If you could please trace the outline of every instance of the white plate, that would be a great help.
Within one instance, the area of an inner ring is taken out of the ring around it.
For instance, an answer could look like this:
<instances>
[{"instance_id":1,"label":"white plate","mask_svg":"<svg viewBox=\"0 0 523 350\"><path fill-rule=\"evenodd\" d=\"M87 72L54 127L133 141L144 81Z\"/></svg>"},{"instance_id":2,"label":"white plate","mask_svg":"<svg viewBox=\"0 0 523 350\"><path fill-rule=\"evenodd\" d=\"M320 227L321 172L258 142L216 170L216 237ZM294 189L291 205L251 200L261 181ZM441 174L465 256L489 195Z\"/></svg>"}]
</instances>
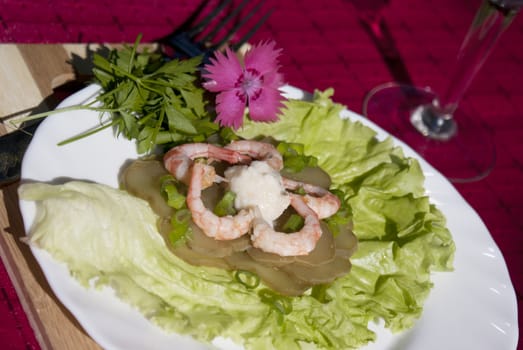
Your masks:
<instances>
[{"instance_id":1,"label":"white plate","mask_svg":"<svg viewBox=\"0 0 523 350\"><path fill-rule=\"evenodd\" d=\"M422 317L411 330L394 335L376 325L378 341L365 349L459 349L512 350L516 348L518 339L517 306L515 294L503 257L480 218L446 179L403 143L396 140L404 149L406 155L419 159L426 177L426 189L431 199L445 215L456 244L455 271L450 273L434 273L433 278L435 286L426 302ZM67 179L89 180L117 187L117 173L126 160L137 157L134 143L114 136L110 129L65 146L57 146L58 142L99 124L99 113L84 111L59 113L47 118L38 129L25 156L22 167L22 181L62 182ZM99 291L85 290L69 274L65 266L56 262L44 251L33 249L34 254L57 297L72 313L93 339L106 349L203 349L207 347L186 337L165 333L144 319L142 315L113 296L110 290ZM83 103L96 93L97 86L90 86L64 101L60 107ZM20 205L27 232L34 218L35 212L34 204L22 201ZM360 121L378 131L379 138L385 138L388 134L369 121L347 110L345 117ZM294 97L302 97L300 90L288 87L287 92ZM219 347L232 348L231 344L221 342Z\"/></svg>"}]
</instances>

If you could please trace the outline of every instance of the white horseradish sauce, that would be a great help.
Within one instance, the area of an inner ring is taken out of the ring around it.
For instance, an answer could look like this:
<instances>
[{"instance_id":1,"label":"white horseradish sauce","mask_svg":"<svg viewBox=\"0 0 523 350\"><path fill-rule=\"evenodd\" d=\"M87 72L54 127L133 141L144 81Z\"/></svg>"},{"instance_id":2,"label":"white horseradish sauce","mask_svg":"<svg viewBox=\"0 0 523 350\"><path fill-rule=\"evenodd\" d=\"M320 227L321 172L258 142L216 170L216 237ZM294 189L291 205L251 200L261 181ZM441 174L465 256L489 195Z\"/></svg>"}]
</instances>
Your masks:
<instances>
[{"instance_id":1,"label":"white horseradish sauce","mask_svg":"<svg viewBox=\"0 0 523 350\"><path fill-rule=\"evenodd\" d=\"M284 187L280 173L269 166L267 162L261 161L254 161L248 166L235 166L231 167L225 171L225 177L229 182L230 188L236 195L235 204L236 209L251 208L257 208L257 211L266 222L272 225L273 221L279 217L290 204L290 198Z\"/></svg>"}]
</instances>

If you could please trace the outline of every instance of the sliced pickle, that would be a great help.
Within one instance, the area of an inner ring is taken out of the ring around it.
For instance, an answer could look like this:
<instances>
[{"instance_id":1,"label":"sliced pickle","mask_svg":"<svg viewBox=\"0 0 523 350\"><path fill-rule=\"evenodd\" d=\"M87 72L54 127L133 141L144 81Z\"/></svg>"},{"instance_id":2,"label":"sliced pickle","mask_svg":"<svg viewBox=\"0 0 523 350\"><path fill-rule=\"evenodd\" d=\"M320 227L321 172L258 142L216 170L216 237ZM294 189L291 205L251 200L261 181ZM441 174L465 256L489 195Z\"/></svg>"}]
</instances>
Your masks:
<instances>
[{"instance_id":1,"label":"sliced pickle","mask_svg":"<svg viewBox=\"0 0 523 350\"><path fill-rule=\"evenodd\" d=\"M331 185L331 179L329 175L324 170L319 167L304 167L302 170L296 173L284 169L279 173L283 176L292 180L298 181L310 184L321 187L325 189L329 189Z\"/></svg>"},{"instance_id":2,"label":"sliced pickle","mask_svg":"<svg viewBox=\"0 0 523 350\"><path fill-rule=\"evenodd\" d=\"M352 231L352 225L348 225L343 227L340 227L340 231L338 235L334 239L335 244L337 253L337 255L344 255L347 257L351 256L356 252L358 244L357 238Z\"/></svg>"},{"instance_id":3,"label":"sliced pickle","mask_svg":"<svg viewBox=\"0 0 523 350\"><path fill-rule=\"evenodd\" d=\"M228 263L222 258L209 256L205 254L201 254L191 249L182 243L181 245L174 247L170 246L171 251L177 256L188 263L197 266L202 266L215 267L223 269L229 269Z\"/></svg>"},{"instance_id":4,"label":"sliced pickle","mask_svg":"<svg viewBox=\"0 0 523 350\"><path fill-rule=\"evenodd\" d=\"M155 213L161 217L170 217L173 212L172 208L167 205L164 198L161 193L161 178L169 173L164 167L162 162L158 160L152 159L150 160L137 160L131 163L128 167L124 169L121 175L121 183L124 189L131 194L148 202Z\"/></svg>"},{"instance_id":5,"label":"sliced pickle","mask_svg":"<svg viewBox=\"0 0 523 350\"><path fill-rule=\"evenodd\" d=\"M188 237L187 244L189 248L199 253L215 257L224 257L238 251L243 251L247 249L251 246L249 237L247 234L233 240L217 240L211 237L209 237L195 224L191 222L192 234Z\"/></svg>"},{"instance_id":6,"label":"sliced pickle","mask_svg":"<svg viewBox=\"0 0 523 350\"><path fill-rule=\"evenodd\" d=\"M351 268L350 260L344 257L336 256L333 260L325 264L314 266L309 266L297 264L290 264L282 267L281 269L291 275L305 283L313 285L320 284L329 283L349 272Z\"/></svg>"},{"instance_id":7,"label":"sliced pickle","mask_svg":"<svg viewBox=\"0 0 523 350\"><path fill-rule=\"evenodd\" d=\"M214 184L209 187L203 190L202 193L202 200L206 208L211 208L208 210L212 211L223 195L224 192L222 188L218 184Z\"/></svg>"},{"instance_id":8,"label":"sliced pickle","mask_svg":"<svg viewBox=\"0 0 523 350\"><path fill-rule=\"evenodd\" d=\"M230 267L235 270L244 270L252 272L259 276L263 283L275 291L283 295L292 296L298 296L304 294L302 293L312 286L290 275L276 267L261 264L255 261L245 252L239 252L224 258L224 260L228 262Z\"/></svg>"},{"instance_id":9,"label":"sliced pickle","mask_svg":"<svg viewBox=\"0 0 523 350\"><path fill-rule=\"evenodd\" d=\"M268 266L279 267L292 263L296 260L294 256L281 256L277 254L269 253L265 252L260 249L253 247L245 251L253 260L257 262Z\"/></svg>"},{"instance_id":10,"label":"sliced pickle","mask_svg":"<svg viewBox=\"0 0 523 350\"><path fill-rule=\"evenodd\" d=\"M331 232L329 229L327 224L320 220L321 230L322 228L322 234L315 247L309 254L295 257L295 264L303 265L308 266L315 266L328 263L334 259L336 250L334 240Z\"/></svg>"},{"instance_id":11,"label":"sliced pickle","mask_svg":"<svg viewBox=\"0 0 523 350\"><path fill-rule=\"evenodd\" d=\"M157 223L158 229L161 235L162 235L166 240L170 233L172 231L172 227L170 218L166 217L160 217Z\"/></svg>"}]
</instances>

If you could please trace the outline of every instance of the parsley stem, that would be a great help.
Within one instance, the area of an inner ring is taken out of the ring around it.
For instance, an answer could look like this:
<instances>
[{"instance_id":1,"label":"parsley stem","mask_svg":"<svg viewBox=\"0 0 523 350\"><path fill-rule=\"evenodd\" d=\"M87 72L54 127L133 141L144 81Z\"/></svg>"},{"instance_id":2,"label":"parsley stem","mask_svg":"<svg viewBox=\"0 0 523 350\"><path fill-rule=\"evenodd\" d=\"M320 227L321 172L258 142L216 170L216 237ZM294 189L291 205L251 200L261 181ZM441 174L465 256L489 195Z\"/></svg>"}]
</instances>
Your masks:
<instances>
[{"instance_id":1,"label":"parsley stem","mask_svg":"<svg viewBox=\"0 0 523 350\"><path fill-rule=\"evenodd\" d=\"M134 81L134 82L138 82L139 78L138 78L132 74L124 70L116 64L114 63L110 63L110 68L119 73L125 77L130 79Z\"/></svg>"},{"instance_id":2,"label":"parsley stem","mask_svg":"<svg viewBox=\"0 0 523 350\"><path fill-rule=\"evenodd\" d=\"M137 120L137 124L140 125L144 125L157 115L153 112L146 115Z\"/></svg>"},{"instance_id":3,"label":"parsley stem","mask_svg":"<svg viewBox=\"0 0 523 350\"><path fill-rule=\"evenodd\" d=\"M104 124L97 128L88 131L76 136L69 138L58 143L58 147L81 139L94 134L112 126L117 123L117 120L113 119L112 121L106 124Z\"/></svg>"},{"instance_id":4,"label":"parsley stem","mask_svg":"<svg viewBox=\"0 0 523 350\"><path fill-rule=\"evenodd\" d=\"M132 51L130 57L130 61L128 67L128 73L131 73L134 64L134 60L136 55L137 48L142 37L142 36L141 32L137 37L133 46Z\"/></svg>"},{"instance_id":5,"label":"parsley stem","mask_svg":"<svg viewBox=\"0 0 523 350\"><path fill-rule=\"evenodd\" d=\"M144 82L139 79L136 82L137 84L141 86L145 89L160 95L162 95L164 94L160 91L153 88L152 87L145 84L144 83Z\"/></svg>"},{"instance_id":6,"label":"parsley stem","mask_svg":"<svg viewBox=\"0 0 523 350\"><path fill-rule=\"evenodd\" d=\"M97 101L93 101L89 103L84 105L75 105L47 111L17 119L17 122L21 123L34 120L40 119L56 113L66 112L80 110L91 110L96 107L90 107L90 106Z\"/></svg>"},{"instance_id":7,"label":"parsley stem","mask_svg":"<svg viewBox=\"0 0 523 350\"><path fill-rule=\"evenodd\" d=\"M159 85L165 87L177 88L179 87L177 84L171 83L158 79L156 79L144 78L140 80L144 83L145 83L153 85Z\"/></svg>"},{"instance_id":8,"label":"parsley stem","mask_svg":"<svg viewBox=\"0 0 523 350\"><path fill-rule=\"evenodd\" d=\"M152 148L154 146L157 136L160 131L163 121L165 117L165 111L163 108L160 112L160 116L153 131L153 133L151 139L151 143L150 148Z\"/></svg>"}]
</instances>

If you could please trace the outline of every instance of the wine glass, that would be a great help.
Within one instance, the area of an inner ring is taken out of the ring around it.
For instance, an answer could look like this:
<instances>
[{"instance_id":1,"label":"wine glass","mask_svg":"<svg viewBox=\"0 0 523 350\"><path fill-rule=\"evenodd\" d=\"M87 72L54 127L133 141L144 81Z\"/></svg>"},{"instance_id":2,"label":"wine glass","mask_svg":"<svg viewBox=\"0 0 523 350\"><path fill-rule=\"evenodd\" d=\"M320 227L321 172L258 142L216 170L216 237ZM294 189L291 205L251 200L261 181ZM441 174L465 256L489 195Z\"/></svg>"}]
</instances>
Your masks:
<instances>
[{"instance_id":1,"label":"wine glass","mask_svg":"<svg viewBox=\"0 0 523 350\"><path fill-rule=\"evenodd\" d=\"M475 181L483 178L489 174L495 164L495 149L490 130L475 116L467 113L458 107L463 95L482 66L500 36L510 23L523 4L523 0L483 0L469 29L460 49L453 73L449 78L447 87L440 96L429 88L423 88L401 83L389 83L373 88L366 97L363 106L363 114L380 126L409 145L451 181L456 183Z\"/></svg>"}]
</instances>

